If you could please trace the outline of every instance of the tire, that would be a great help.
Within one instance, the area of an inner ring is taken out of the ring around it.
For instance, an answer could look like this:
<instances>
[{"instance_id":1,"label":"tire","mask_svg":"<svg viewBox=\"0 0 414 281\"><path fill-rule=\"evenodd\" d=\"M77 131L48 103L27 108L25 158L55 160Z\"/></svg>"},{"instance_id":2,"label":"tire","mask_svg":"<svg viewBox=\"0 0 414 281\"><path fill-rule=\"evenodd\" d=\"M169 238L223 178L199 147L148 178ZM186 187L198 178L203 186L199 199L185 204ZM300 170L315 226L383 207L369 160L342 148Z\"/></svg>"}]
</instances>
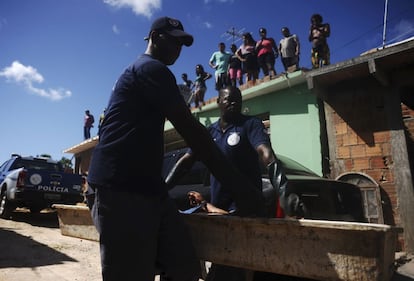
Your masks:
<instances>
[{"instance_id":1,"label":"tire","mask_svg":"<svg viewBox=\"0 0 414 281\"><path fill-rule=\"evenodd\" d=\"M6 192L6 188L2 188L0 194L0 218L9 219L13 210L13 208L7 198Z\"/></svg>"}]
</instances>

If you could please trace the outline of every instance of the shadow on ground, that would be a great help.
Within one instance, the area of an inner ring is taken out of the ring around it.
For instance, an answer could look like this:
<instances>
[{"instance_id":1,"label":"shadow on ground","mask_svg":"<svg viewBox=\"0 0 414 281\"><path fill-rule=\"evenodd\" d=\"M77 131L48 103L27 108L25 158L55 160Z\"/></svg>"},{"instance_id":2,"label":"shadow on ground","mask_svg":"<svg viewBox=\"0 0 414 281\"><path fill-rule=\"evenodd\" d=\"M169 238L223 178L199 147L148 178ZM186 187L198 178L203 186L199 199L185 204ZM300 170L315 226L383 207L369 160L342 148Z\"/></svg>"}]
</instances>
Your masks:
<instances>
[{"instance_id":1,"label":"shadow on ground","mask_svg":"<svg viewBox=\"0 0 414 281\"><path fill-rule=\"evenodd\" d=\"M34 214L29 211L25 209L17 209L17 210L13 212L10 219L14 221L28 223L34 226L52 228L59 228L59 223L57 213L55 210L47 209L44 210L40 213L34 213Z\"/></svg>"},{"instance_id":2,"label":"shadow on ground","mask_svg":"<svg viewBox=\"0 0 414 281\"><path fill-rule=\"evenodd\" d=\"M33 240L31 236L24 236L16 232L11 228L3 226L4 227L0 227L0 268L11 268L34 267L58 264L69 261L77 261L72 258L50 247L35 240ZM12 216L11 220L28 223L34 226L53 228L59 227L56 213L52 212L33 214L26 212L14 212Z\"/></svg>"},{"instance_id":3,"label":"shadow on ground","mask_svg":"<svg viewBox=\"0 0 414 281\"><path fill-rule=\"evenodd\" d=\"M13 267L17 268L22 267L35 267L48 265L59 264L68 261L75 261L74 259L55 250L28 237L23 236L7 229L0 229L0 241L3 241L7 243L0 243L0 253L2 253L0 257L0 268L8 268Z\"/></svg>"}]
</instances>

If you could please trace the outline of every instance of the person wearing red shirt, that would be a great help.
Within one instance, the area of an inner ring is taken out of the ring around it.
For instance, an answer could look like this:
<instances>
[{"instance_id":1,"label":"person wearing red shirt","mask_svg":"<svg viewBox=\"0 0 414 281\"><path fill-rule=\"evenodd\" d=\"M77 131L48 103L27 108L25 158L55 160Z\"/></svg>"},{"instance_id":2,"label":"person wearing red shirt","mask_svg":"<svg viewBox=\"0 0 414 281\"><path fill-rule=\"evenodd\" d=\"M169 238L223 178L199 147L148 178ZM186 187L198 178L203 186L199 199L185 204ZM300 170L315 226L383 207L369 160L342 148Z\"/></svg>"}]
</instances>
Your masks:
<instances>
[{"instance_id":1,"label":"person wearing red shirt","mask_svg":"<svg viewBox=\"0 0 414 281\"><path fill-rule=\"evenodd\" d=\"M263 72L264 76L268 76L272 77L276 76L275 61L278 56L278 51L277 46L274 39L267 36L267 30L264 28L260 28L259 33L261 38L256 44L256 48L258 60L259 65Z\"/></svg>"}]
</instances>

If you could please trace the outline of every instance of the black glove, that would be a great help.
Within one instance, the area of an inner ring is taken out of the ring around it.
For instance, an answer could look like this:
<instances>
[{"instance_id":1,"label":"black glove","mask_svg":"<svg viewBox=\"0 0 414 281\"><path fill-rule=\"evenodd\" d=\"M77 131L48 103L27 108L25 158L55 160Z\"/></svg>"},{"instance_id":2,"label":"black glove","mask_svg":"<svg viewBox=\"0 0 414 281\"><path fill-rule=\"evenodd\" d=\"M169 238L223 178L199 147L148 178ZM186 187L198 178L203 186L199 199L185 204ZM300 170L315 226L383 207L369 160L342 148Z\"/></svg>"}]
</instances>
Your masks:
<instances>
[{"instance_id":1,"label":"black glove","mask_svg":"<svg viewBox=\"0 0 414 281\"><path fill-rule=\"evenodd\" d=\"M268 165L269 177L273 187L277 191L277 195L279 198L280 204L283 210L285 210L287 206L286 197L285 199L286 189L288 181L286 176L281 165L280 161L276 160L274 161Z\"/></svg>"}]
</instances>

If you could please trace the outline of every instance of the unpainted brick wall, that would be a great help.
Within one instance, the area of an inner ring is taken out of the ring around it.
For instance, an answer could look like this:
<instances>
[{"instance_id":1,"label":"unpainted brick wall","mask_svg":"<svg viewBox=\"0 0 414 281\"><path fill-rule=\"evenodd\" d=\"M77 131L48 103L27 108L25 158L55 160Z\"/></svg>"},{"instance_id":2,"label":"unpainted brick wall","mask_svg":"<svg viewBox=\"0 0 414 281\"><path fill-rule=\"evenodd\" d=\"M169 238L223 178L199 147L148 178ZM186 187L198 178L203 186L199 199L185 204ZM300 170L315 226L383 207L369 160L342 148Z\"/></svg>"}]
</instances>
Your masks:
<instances>
[{"instance_id":1,"label":"unpainted brick wall","mask_svg":"<svg viewBox=\"0 0 414 281\"><path fill-rule=\"evenodd\" d=\"M334 131L336 159L334 159L340 168L332 171L334 177L346 172L357 172L365 174L371 177L381 187L381 197L383 201L383 206L384 223L392 225L398 225L400 221L398 211L398 206L396 189L392 167L393 163L391 152L390 136L390 131L386 117L382 95L372 94L368 91L355 90L354 92L339 93L329 100L329 104L333 110L331 118Z\"/></svg>"}]
</instances>

